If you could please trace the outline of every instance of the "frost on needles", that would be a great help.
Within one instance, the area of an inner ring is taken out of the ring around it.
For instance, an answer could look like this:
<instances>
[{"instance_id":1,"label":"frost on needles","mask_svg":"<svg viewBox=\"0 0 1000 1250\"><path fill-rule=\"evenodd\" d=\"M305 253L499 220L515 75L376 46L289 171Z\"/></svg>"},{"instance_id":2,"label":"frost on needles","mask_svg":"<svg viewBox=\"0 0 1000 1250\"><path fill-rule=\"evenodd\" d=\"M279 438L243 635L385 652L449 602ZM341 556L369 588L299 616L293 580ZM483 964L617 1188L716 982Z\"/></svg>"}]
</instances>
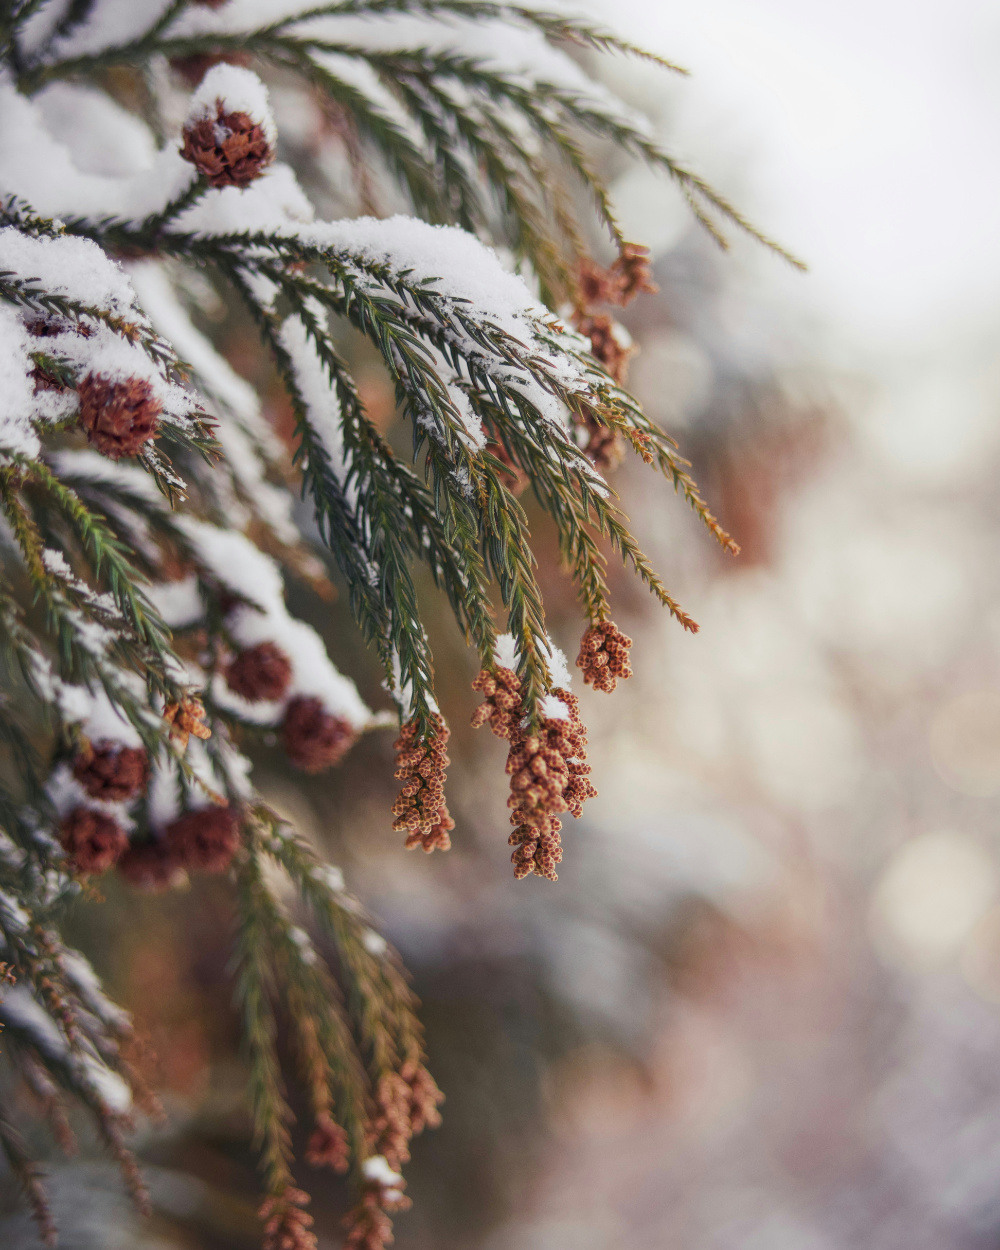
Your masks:
<instances>
[{"instance_id":1,"label":"frost on needles","mask_svg":"<svg viewBox=\"0 0 1000 1250\"><path fill-rule=\"evenodd\" d=\"M167 890L196 873L225 874L236 904L235 977L265 1194L261 1211L265 1247L298 1250L314 1245L305 1193L297 1188L276 1027L285 1018L311 1121L306 1163L348 1173L354 1191L346 1245L375 1250L391 1241L390 1213L408 1205L402 1171L413 1135L438 1122L441 1095L426 1068L416 1005L399 962L342 880L257 794L243 743L274 740L293 766L311 774L342 763L359 736L398 721L395 823L410 847L447 850L455 828L445 800L448 728L436 699L431 643L416 597L415 567L427 566L477 657L483 704L474 717L507 741L514 875L556 878L562 820L595 793L571 671L549 635L521 492L530 488L553 526L585 620L578 665L584 681L605 692L630 675L629 641L611 621L605 558L617 554L685 628L696 629L643 556L606 478L629 450L662 472L724 546L736 550L706 507L671 439L647 419L623 385L630 345L614 311L652 286L647 250L623 237L587 146L595 136L665 172L718 241L731 226L774 246L580 67L580 50L657 59L580 20L500 0L83 0L0 0L0 501L5 569L0 615L5 690L0 723L6 753L0 838L3 1057L42 1098L58 1143L72 1146L65 1097L88 1108L140 1206L148 1200L126 1140L137 1108L156 1109L129 1060L130 1017L106 998L90 966L59 937L61 910L91 879L115 870L135 889ZM340 572L359 628L382 665L396 715L370 710L313 630L286 607L285 574L322 586L328 558ZM191 317L230 304L248 315L292 403L293 446L276 437L254 392ZM323 201L344 206L339 220L319 220L286 154L266 83L299 81L298 107L338 137L346 160L327 163ZM394 383L398 420L410 426L410 455L396 454L366 409L332 329L338 321L365 335ZM55 1236L43 1186L15 1125L0 1108L0 1142L47 1239ZM291 481L313 506L322 555L295 525ZM617 259L599 266L585 242L596 224L607 232ZM294 907L273 893L275 864L295 883ZM320 954L314 934L337 950L335 967Z\"/></svg>"}]
</instances>

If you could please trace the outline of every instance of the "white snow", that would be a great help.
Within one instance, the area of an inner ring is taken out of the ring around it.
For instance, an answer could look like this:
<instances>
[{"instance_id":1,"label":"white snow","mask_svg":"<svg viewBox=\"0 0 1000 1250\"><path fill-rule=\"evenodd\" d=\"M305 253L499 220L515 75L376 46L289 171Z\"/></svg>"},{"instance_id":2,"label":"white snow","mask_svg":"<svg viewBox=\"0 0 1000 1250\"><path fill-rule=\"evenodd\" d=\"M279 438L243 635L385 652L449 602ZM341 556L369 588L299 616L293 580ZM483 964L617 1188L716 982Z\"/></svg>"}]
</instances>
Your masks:
<instances>
[{"instance_id":1,"label":"white snow","mask_svg":"<svg viewBox=\"0 0 1000 1250\"><path fill-rule=\"evenodd\" d=\"M28 375L31 363L27 354L29 350L29 339L12 306L0 303L0 394L4 397L0 411L0 452L34 458L40 453L40 442L31 423L33 404L33 384ZM0 270L14 267L4 263L2 255L2 236L7 231L0 231Z\"/></svg>"},{"instance_id":2,"label":"white snow","mask_svg":"<svg viewBox=\"0 0 1000 1250\"><path fill-rule=\"evenodd\" d=\"M403 1181L402 1175L394 1171L388 1163L385 1157L381 1155L366 1158L361 1166L366 1179L377 1183L385 1187L396 1187L401 1185Z\"/></svg>"},{"instance_id":3,"label":"white snow","mask_svg":"<svg viewBox=\"0 0 1000 1250\"><path fill-rule=\"evenodd\" d=\"M518 650L516 641L512 633L503 633L496 638L495 661L498 666L517 672L518 664Z\"/></svg>"}]
</instances>

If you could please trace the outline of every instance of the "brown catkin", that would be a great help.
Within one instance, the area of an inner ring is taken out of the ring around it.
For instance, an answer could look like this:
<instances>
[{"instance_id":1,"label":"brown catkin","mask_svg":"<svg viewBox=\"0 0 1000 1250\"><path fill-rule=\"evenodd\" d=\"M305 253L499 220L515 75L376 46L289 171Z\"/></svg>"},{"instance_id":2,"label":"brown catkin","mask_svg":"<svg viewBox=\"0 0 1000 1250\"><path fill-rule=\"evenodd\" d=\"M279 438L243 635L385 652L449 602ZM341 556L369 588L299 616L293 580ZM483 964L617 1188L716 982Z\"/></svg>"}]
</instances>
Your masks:
<instances>
[{"instance_id":1,"label":"brown catkin","mask_svg":"<svg viewBox=\"0 0 1000 1250\"><path fill-rule=\"evenodd\" d=\"M281 700L287 692L292 676L291 662L285 653L273 642L264 642L239 652L226 669L226 682L232 691L251 702Z\"/></svg>"},{"instance_id":2,"label":"brown catkin","mask_svg":"<svg viewBox=\"0 0 1000 1250\"><path fill-rule=\"evenodd\" d=\"M590 766L586 762L586 731L578 713L579 701L565 690L552 692L566 707L567 716L543 718L536 733L522 732L511 743L506 769L511 778L511 794L507 805L512 809L511 824L515 827L508 840L514 850L511 858L517 879L532 874L557 880L556 867L562 858L560 813L568 811L575 816L580 816L584 800L597 794L589 779Z\"/></svg>"},{"instance_id":3,"label":"brown catkin","mask_svg":"<svg viewBox=\"0 0 1000 1250\"><path fill-rule=\"evenodd\" d=\"M262 1250L315 1250L317 1243L315 1236L310 1230L314 1220L302 1208L308 1204L309 1196L303 1191L288 1186L279 1194L269 1197L260 1208L258 1214L264 1226L263 1233Z\"/></svg>"},{"instance_id":4,"label":"brown catkin","mask_svg":"<svg viewBox=\"0 0 1000 1250\"><path fill-rule=\"evenodd\" d=\"M149 760L145 749L129 747L110 740L102 740L94 744L87 743L77 756L73 765L73 775L90 797L110 802L122 802L134 798L145 790L149 774Z\"/></svg>"},{"instance_id":5,"label":"brown catkin","mask_svg":"<svg viewBox=\"0 0 1000 1250\"><path fill-rule=\"evenodd\" d=\"M392 809L394 830L406 832L406 849L419 847L429 853L435 849L446 850L451 846L450 832L454 827L444 796L445 769L450 762L446 752L450 731L439 713L432 718L433 730L426 739L420 739L416 721L405 723L394 745L397 756L395 778L404 782Z\"/></svg>"},{"instance_id":6,"label":"brown catkin","mask_svg":"<svg viewBox=\"0 0 1000 1250\"><path fill-rule=\"evenodd\" d=\"M216 100L216 117L205 117L185 127L181 157L193 165L213 188L245 187L255 180L274 159L274 154L263 127L243 111L226 112L223 100Z\"/></svg>"},{"instance_id":7,"label":"brown catkin","mask_svg":"<svg viewBox=\"0 0 1000 1250\"><path fill-rule=\"evenodd\" d=\"M355 742L357 735L352 724L327 710L318 698L301 696L292 700L287 707L282 725L283 746L290 763L299 770L309 773L316 773L337 764Z\"/></svg>"},{"instance_id":8,"label":"brown catkin","mask_svg":"<svg viewBox=\"0 0 1000 1250\"><path fill-rule=\"evenodd\" d=\"M616 687L618 679L625 680L632 675L628 652L632 645L632 639L627 636L611 621L603 621L591 626L584 634L576 665L583 670L583 681L598 690L611 693Z\"/></svg>"},{"instance_id":9,"label":"brown catkin","mask_svg":"<svg viewBox=\"0 0 1000 1250\"><path fill-rule=\"evenodd\" d=\"M349 1143L344 1129L334 1121L328 1113L322 1113L316 1117L315 1127L309 1139L305 1155L306 1162L314 1167L327 1167L340 1174L347 1172L349 1167Z\"/></svg>"},{"instance_id":10,"label":"brown catkin","mask_svg":"<svg viewBox=\"0 0 1000 1250\"><path fill-rule=\"evenodd\" d=\"M162 407L148 380L134 377L121 381L114 381L101 374L91 372L78 385L79 407L79 422L89 441L99 452L115 460L125 457L135 457L157 433Z\"/></svg>"},{"instance_id":11,"label":"brown catkin","mask_svg":"<svg viewBox=\"0 0 1000 1250\"><path fill-rule=\"evenodd\" d=\"M72 869L78 873L86 875L98 875L113 867L128 846L128 838L120 826L111 816L89 807L78 806L63 820L60 831L60 839Z\"/></svg>"},{"instance_id":12,"label":"brown catkin","mask_svg":"<svg viewBox=\"0 0 1000 1250\"><path fill-rule=\"evenodd\" d=\"M477 707L471 718L472 727L477 729L488 722L493 733L498 737L509 740L517 733L521 714L520 680L513 670L501 666L491 670L482 670L472 684L473 689L483 694L484 702Z\"/></svg>"}]
</instances>

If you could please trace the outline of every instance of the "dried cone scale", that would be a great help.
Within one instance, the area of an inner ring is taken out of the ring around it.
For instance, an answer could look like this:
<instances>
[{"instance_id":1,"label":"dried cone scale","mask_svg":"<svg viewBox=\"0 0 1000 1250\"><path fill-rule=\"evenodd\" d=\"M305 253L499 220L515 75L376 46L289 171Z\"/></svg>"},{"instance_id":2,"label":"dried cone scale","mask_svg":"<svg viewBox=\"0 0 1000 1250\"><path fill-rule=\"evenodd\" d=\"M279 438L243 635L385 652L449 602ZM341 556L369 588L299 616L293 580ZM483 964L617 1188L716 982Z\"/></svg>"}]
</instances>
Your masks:
<instances>
[{"instance_id":1,"label":"dried cone scale","mask_svg":"<svg viewBox=\"0 0 1000 1250\"><path fill-rule=\"evenodd\" d=\"M193 165L213 188L245 187L255 180L274 159L274 153L264 128L246 113L239 111L227 112L223 100L216 100L216 117L204 117L185 126L181 157Z\"/></svg>"},{"instance_id":2,"label":"dried cone scale","mask_svg":"<svg viewBox=\"0 0 1000 1250\"><path fill-rule=\"evenodd\" d=\"M89 441L98 451L114 460L137 456L157 432L162 408L149 381L137 377L118 382L98 373L89 373L78 386L79 407L79 422Z\"/></svg>"}]
</instances>

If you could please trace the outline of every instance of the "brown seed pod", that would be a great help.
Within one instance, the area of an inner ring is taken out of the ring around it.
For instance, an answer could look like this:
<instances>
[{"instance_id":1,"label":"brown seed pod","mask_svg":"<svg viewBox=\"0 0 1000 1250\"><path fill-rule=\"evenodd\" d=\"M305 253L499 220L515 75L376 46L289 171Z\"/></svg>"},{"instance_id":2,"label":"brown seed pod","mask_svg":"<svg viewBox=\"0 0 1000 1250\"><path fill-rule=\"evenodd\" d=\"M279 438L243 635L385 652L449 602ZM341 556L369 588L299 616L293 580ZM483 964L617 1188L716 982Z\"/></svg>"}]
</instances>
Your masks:
<instances>
[{"instance_id":1,"label":"brown seed pod","mask_svg":"<svg viewBox=\"0 0 1000 1250\"><path fill-rule=\"evenodd\" d=\"M272 642L264 642L240 652L229 665L226 671L226 680L229 688L242 697L252 702L281 700L286 693L292 677L291 662L282 650Z\"/></svg>"},{"instance_id":2,"label":"brown seed pod","mask_svg":"<svg viewBox=\"0 0 1000 1250\"><path fill-rule=\"evenodd\" d=\"M110 802L124 802L145 791L149 774L149 762L147 752L142 748L128 747L114 741L102 740L94 744L88 744L77 756L73 766L73 775L91 797Z\"/></svg>"},{"instance_id":3,"label":"brown seed pod","mask_svg":"<svg viewBox=\"0 0 1000 1250\"><path fill-rule=\"evenodd\" d=\"M149 381L139 378L131 378L124 381L114 381L100 374L90 373L78 384L79 422L91 444L103 454L115 460L136 456L156 434L162 409Z\"/></svg>"},{"instance_id":4,"label":"brown seed pod","mask_svg":"<svg viewBox=\"0 0 1000 1250\"><path fill-rule=\"evenodd\" d=\"M128 846L128 838L120 826L111 816L92 808L78 806L63 820L60 831L60 839L73 871L87 875L98 875L113 867Z\"/></svg>"},{"instance_id":5,"label":"brown seed pod","mask_svg":"<svg viewBox=\"0 0 1000 1250\"><path fill-rule=\"evenodd\" d=\"M288 757L293 766L307 773L317 773L338 763L354 743L357 736L349 722L328 712L319 698L300 696L293 699L287 707L282 725L283 744Z\"/></svg>"},{"instance_id":6,"label":"brown seed pod","mask_svg":"<svg viewBox=\"0 0 1000 1250\"><path fill-rule=\"evenodd\" d=\"M187 812L165 829L164 838L176 863L190 870L211 873L222 872L229 864L239 842L239 817L230 807L212 806Z\"/></svg>"},{"instance_id":7,"label":"brown seed pod","mask_svg":"<svg viewBox=\"0 0 1000 1250\"><path fill-rule=\"evenodd\" d=\"M121 874L134 888L151 893L159 893L184 880L183 870L168 839L162 835L141 841L130 841L129 845L118 861L117 868Z\"/></svg>"},{"instance_id":8,"label":"brown seed pod","mask_svg":"<svg viewBox=\"0 0 1000 1250\"><path fill-rule=\"evenodd\" d=\"M224 103L220 98L216 103L216 116L189 123L185 129L181 157L192 164L213 188L237 187L244 188L254 181L274 159L274 153L263 127L243 111L226 112Z\"/></svg>"}]
</instances>

